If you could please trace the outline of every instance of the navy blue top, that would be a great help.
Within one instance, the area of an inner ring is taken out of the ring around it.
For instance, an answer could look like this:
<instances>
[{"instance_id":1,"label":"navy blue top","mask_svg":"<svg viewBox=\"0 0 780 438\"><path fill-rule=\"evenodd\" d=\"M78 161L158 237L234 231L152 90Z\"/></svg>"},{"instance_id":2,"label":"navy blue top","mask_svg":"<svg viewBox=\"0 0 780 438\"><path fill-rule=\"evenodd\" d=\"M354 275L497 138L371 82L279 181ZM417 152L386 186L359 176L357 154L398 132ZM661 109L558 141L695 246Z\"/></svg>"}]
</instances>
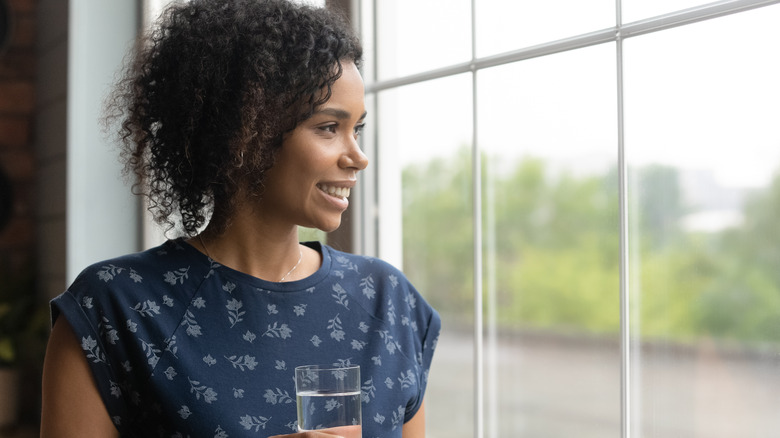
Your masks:
<instances>
[{"instance_id":1,"label":"navy blue top","mask_svg":"<svg viewBox=\"0 0 780 438\"><path fill-rule=\"evenodd\" d=\"M169 241L156 248L96 264L84 270L69 289L52 301L52 320L64 315L79 339L108 412L123 437L264 437L297 431L294 367L307 364L361 365L363 438L400 437L402 424L412 418L422 403L432 357L440 331L440 317L397 269L379 259L343 253L316 242L306 244L322 254L322 264L318 271L303 280L280 283L266 281L220 265L181 240Z\"/></svg>"}]
</instances>

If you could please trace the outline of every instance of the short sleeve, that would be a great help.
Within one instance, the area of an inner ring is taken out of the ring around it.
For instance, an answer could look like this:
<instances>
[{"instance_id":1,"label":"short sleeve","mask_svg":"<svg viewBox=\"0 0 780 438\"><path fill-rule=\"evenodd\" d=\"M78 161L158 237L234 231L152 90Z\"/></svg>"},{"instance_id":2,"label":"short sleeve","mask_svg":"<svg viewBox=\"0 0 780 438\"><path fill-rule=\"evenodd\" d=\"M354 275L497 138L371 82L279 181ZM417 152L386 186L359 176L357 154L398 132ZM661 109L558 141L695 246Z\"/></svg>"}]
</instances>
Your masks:
<instances>
[{"instance_id":1,"label":"short sleeve","mask_svg":"<svg viewBox=\"0 0 780 438\"><path fill-rule=\"evenodd\" d=\"M96 386L110 417L122 434L138 422L139 414L149 410L142 401L152 397L147 392L152 390L147 384L162 356L167 350L167 343L176 329L202 277L193 271L178 268L180 261L168 266L155 250L143 253L133 254L97 263L85 269L67 290L50 302L52 322L64 317L72 327L95 380ZM193 286L184 280L191 277ZM169 277L165 277L165 272L172 272Z\"/></svg>"},{"instance_id":2,"label":"short sleeve","mask_svg":"<svg viewBox=\"0 0 780 438\"><path fill-rule=\"evenodd\" d=\"M441 329L441 320L437 311L420 298L423 305L419 307L418 313L416 316L420 322L422 322L421 326L427 328L424 330L420 330L420 349L417 353L416 358L419 373L418 376L418 392L417 396L407 407L405 413L404 424L414 417L422 405L427 387L431 365Z\"/></svg>"},{"instance_id":3,"label":"short sleeve","mask_svg":"<svg viewBox=\"0 0 780 438\"><path fill-rule=\"evenodd\" d=\"M116 369L121 363L112 356L111 351L105 344L105 339L100 335L101 329L100 320L91 315L91 310L95 309L96 303L91 302L91 297L82 294L80 298L69 289L50 302L52 325L61 317L65 318L75 334L84 354L93 376L99 393L113 422L119 427L128 416L127 406L122 397L118 382L121 382ZM80 282L73 283L77 287Z\"/></svg>"}]
</instances>

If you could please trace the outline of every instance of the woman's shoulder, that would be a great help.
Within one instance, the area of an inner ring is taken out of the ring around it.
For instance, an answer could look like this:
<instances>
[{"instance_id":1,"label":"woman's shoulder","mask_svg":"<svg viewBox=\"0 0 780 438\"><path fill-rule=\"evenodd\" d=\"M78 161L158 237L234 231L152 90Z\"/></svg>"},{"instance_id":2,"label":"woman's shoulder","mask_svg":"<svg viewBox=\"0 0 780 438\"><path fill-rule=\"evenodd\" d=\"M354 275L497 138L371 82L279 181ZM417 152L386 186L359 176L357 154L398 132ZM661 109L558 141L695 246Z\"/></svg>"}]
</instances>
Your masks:
<instances>
[{"instance_id":1,"label":"woman's shoulder","mask_svg":"<svg viewBox=\"0 0 780 438\"><path fill-rule=\"evenodd\" d=\"M427 302L423 296L399 268L379 258L351 254L335 250L329 247L323 247L330 252L332 259L331 275L336 281L335 288L342 284L344 289L352 293L360 304L365 308L382 319L394 320L396 316L414 314L419 320L427 320L432 317L437 317L435 311Z\"/></svg>"},{"instance_id":2,"label":"woman's shoulder","mask_svg":"<svg viewBox=\"0 0 780 438\"><path fill-rule=\"evenodd\" d=\"M166 326L178 321L191 304L193 295L197 293L208 271L208 264L198 259L197 250L180 241L168 241L154 248L97 262L84 269L65 291L51 301L52 321L56 320L60 314L64 314L74 328L83 336L93 327L97 327L109 320L114 327L126 323Z\"/></svg>"},{"instance_id":3,"label":"woman's shoulder","mask_svg":"<svg viewBox=\"0 0 780 438\"><path fill-rule=\"evenodd\" d=\"M204 270L193 255L196 250L179 240L170 240L160 245L143 251L123 255L94 263L84 268L69 287L68 292L75 294L94 293L101 290L112 289L129 289L138 292L153 291L156 284L173 286L177 284L184 284L186 280L197 277L196 271Z\"/></svg>"},{"instance_id":4,"label":"woman's shoulder","mask_svg":"<svg viewBox=\"0 0 780 438\"><path fill-rule=\"evenodd\" d=\"M332 260L333 269L338 270L342 270L359 275L378 275L392 277L404 282L408 281L402 271L393 265L379 258L340 251L323 244L323 251L328 251Z\"/></svg>"}]
</instances>

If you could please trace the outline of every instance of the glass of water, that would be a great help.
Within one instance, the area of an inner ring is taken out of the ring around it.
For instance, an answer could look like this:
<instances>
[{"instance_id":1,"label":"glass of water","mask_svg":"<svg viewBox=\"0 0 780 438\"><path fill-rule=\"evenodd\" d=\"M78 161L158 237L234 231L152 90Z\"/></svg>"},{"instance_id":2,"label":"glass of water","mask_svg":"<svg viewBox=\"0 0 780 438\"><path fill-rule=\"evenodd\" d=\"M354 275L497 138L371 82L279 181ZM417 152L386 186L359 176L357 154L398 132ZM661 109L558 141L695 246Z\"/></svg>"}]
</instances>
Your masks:
<instances>
[{"instance_id":1,"label":"glass of water","mask_svg":"<svg viewBox=\"0 0 780 438\"><path fill-rule=\"evenodd\" d=\"M295 376L297 404L298 427L299 431L316 430L322 430L348 438L362 438L360 366L304 365L295 368Z\"/></svg>"}]
</instances>

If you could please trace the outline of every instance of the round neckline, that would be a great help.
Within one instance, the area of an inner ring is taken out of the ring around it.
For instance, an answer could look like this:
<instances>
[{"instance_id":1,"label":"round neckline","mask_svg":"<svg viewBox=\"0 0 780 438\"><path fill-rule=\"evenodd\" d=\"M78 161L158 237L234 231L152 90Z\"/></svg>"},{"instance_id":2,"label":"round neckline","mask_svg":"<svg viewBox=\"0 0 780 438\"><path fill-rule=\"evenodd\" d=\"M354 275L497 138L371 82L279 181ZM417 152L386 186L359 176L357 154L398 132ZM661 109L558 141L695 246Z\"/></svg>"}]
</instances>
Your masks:
<instances>
[{"instance_id":1,"label":"round neckline","mask_svg":"<svg viewBox=\"0 0 780 438\"><path fill-rule=\"evenodd\" d=\"M301 242L301 244L318 252L321 256L322 262L317 271L304 278L296 280L283 282L274 282L250 275L214 261L185 240L182 238L170 242L176 243L183 247L207 270L213 270L221 275L229 277L233 281L266 291L287 292L302 291L310 288L326 278L331 268L331 256L327 246L318 241Z\"/></svg>"}]
</instances>

